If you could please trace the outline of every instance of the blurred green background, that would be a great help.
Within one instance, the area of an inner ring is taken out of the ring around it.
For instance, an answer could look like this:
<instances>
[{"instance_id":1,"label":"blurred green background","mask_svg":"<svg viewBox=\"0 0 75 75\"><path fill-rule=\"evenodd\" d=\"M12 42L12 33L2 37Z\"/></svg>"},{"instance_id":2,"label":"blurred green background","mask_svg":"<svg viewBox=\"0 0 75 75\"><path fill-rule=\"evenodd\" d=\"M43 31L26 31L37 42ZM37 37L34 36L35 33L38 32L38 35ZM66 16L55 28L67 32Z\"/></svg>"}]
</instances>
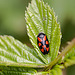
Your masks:
<instances>
[{"instance_id":1,"label":"blurred green background","mask_svg":"<svg viewBox=\"0 0 75 75\"><path fill-rule=\"evenodd\" d=\"M26 8L28 5L29 2L30 4L31 0L0 0L0 35L10 35L14 37L22 42L27 44L28 46L32 47L32 46L29 41L29 39L26 32L25 19L25 15L24 17ZM61 43L62 41L61 45L63 45L68 41L72 40L75 36L75 0L44 0L44 2L49 4L51 8L53 8L55 12L56 16L58 16L58 22L60 22L62 35L62 39ZM74 65L70 67L69 67L66 69L67 73L67 75L75 75L75 67Z\"/></svg>"}]
</instances>

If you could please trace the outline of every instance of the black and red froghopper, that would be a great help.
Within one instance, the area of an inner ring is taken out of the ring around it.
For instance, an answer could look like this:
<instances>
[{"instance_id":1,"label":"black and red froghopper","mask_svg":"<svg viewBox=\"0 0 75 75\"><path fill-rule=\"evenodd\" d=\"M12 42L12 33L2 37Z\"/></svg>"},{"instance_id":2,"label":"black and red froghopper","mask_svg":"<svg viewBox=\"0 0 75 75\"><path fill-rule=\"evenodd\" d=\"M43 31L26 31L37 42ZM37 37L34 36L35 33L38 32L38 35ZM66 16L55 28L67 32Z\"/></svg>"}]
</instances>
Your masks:
<instances>
[{"instance_id":1,"label":"black and red froghopper","mask_svg":"<svg viewBox=\"0 0 75 75\"><path fill-rule=\"evenodd\" d=\"M41 51L44 55L49 53L49 42L46 35L43 33L39 33L37 37L37 43Z\"/></svg>"}]
</instances>

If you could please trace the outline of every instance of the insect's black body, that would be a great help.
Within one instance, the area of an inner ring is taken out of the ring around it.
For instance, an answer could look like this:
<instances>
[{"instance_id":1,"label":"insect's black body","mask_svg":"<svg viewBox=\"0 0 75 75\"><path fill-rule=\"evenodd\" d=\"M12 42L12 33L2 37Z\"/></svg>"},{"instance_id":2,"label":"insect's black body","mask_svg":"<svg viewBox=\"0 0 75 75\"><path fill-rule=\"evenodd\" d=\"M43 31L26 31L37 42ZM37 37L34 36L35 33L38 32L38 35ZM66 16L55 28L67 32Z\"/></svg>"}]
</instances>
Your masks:
<instances>
[{"instance_id":1,"label":"insect's black body","mask_svg":"<svg viewBox=\"0 0 75 75\"><path fill-rule=\"evenodd\" d=\"M49 43L47 37L44 33L39 33L37 37L37 43L40 49L43 54L48 54L49 50Z\"/></svg>"}]
</instances>

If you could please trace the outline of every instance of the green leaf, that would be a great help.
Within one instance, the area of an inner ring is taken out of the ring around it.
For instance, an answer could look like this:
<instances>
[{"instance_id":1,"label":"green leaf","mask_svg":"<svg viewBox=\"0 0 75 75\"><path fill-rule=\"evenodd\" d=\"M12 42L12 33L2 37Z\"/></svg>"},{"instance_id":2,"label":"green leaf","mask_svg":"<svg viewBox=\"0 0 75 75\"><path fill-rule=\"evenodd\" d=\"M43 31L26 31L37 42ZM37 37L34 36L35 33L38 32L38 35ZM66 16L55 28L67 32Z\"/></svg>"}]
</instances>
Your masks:
<instances>
[{"instance_id":1,"label":"green leaf","mask_svg":"<svg viewBox=\"0 0 75 75\"><path fill-rule=\"evenodd\" d=\"M62 75L62 70L60 69L60 65L57 65L55 66L50 70L46 72L42 71L44 72L38 72L34 69L21 67L16 67L6 66L8 67L4 66L0 66L0 68L1 72L0 70L0 75L10 75L11 74L12 75L14 74L17 75L15 74L20 75Z\"/></svg>"},{"instance_id":2,"label":"green leaf","mask_svg":"<svg viewBox=\"0 0 75 75\"><path fill-rule=\"evenodd\" d=\"M52 9L47 5L49 4L44 4L43 0L32 0L31 4L29 4L29 5L26 12L25 13L26 24L27 28L28 34L29 37L31 42L39 56L46 64L50 62L56 58L58 54L58 52L60 45L61 34L60 31L60 26L57 22L57 20L53 11L53 9ZM49 41L49 44L50 50L49 54L45 55L42 54L37 44L37 35L41 32L42 32L46 34Z\"/></svg>"},{"instance_id":3,"label":"green leaf","mask_svg":"<svg viewBox=\"0 0 75 75\"><path fill-rule=\"evenodd\" d=\"M54 66L52 70L49 71L49 74L52 75L63 75L62 72L61 67L60 69L60 65L55 65L57 66Z\"/></svg>"},{"instance_id":4,"label":"green leaf","mask_svg":"<svg viewBox=\"0 0 75 75\"><path fill-rule=\"evenodd\" d=\"M22 67L11 67L7 66L9 67L4 66L0 66L0 75L26 75L33 74L37 72L35 69L26 68Z\"/></svg>"},{"instance_id":5,"label":"green leaf","mask_svg":"<svg viewBox=\"0 0 75 75\"><path fill-rule=\"evenodd\" d=\"M44 65L40 58L38 56L34 49L32 49L28 47L24 44L23 44L19 41L10 36L0 36L0 65L13 66L21 66L19 67L23 66L26 67L24 66L29 67L40 67L38 66L44 67Z\"/></svg>"},{"instance_id":6,"label":"green leaf","mask_svg":"<svg viewBox=\"0 0 75 75\"><path fill-rule=\"evenodd\" d=\"M67 67L71 65L75 64L75 44L71 49L71 51L64 56L63 62L65 67ZM75 39L71 40L74 42L75 42ZM70 43L71 45L71 42Z\"/></svg>"}]
</instances>

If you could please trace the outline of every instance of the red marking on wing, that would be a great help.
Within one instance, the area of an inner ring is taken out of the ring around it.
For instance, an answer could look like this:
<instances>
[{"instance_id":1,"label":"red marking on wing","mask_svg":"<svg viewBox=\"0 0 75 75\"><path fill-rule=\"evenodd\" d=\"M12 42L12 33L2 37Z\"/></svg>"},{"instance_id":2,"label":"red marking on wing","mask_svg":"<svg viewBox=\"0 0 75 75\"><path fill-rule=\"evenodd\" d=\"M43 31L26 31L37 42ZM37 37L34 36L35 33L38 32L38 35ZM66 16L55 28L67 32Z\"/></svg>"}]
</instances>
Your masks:
<instances>
[{"instance_id":1,"label":"red marking on wing","mask_svg":"<svg viewBox=\"0 0 75 75\"><path fill-rule=\"evenodd\" d=\"M43 39L45 42L46 40L46 34Z\"/></svg>"},{"instance_id":2,"label":"red marking on wing","mask_svg":"<svg viewBox=\"0 0 75 75\"><path fill-rule=\"evenodd\" d=\"M38 41L41 42L43 41L38 37Z\"/></svg>"},{"instance_id":3,"label":"red marking on wing","mask_svg":"<svg viewBox=\"0 0 75 75\"><path fill-rule=\"evenodd\" d=\"M49 47L45 49L47 50L48 51L49 51Z\"/></svg>"},{"instance_id":4,"label":"red marking on wing","mask_svg":"<svg viewBox=\"0 0 75 75\"><path fill-rule=\"evenodd\" d=\"M39 49L43 52L44 52L44 49Z\"/></svg>"},{"instance_id":5,"label":"red marking on wing","mask_svg":"<svg viewBox=\"0 0 75 75\"><path fill-rule=\"evenodd\" d=\"M47 44L49 44L47 40L46 43Z\"/></svg>"},{"instance_id":6,"label":"red marking on wing","mask_svg":"<svg viewBox=\"0 0 75 75\"><path fill-rule=\"evenodd\" d=\"M41 46L43 47L43 50L45 46L46 49L46 45Z\"/></svg>"},{"instance_id":7,"label":"red marking on wing","mask_svg":"<svg viewBox=\"0 0 75 75\"><path fill-rule=\"evenodd\" d=\"M43 44L40 43L37 45L41 46Z\"/></svg>"}]
</instances>

